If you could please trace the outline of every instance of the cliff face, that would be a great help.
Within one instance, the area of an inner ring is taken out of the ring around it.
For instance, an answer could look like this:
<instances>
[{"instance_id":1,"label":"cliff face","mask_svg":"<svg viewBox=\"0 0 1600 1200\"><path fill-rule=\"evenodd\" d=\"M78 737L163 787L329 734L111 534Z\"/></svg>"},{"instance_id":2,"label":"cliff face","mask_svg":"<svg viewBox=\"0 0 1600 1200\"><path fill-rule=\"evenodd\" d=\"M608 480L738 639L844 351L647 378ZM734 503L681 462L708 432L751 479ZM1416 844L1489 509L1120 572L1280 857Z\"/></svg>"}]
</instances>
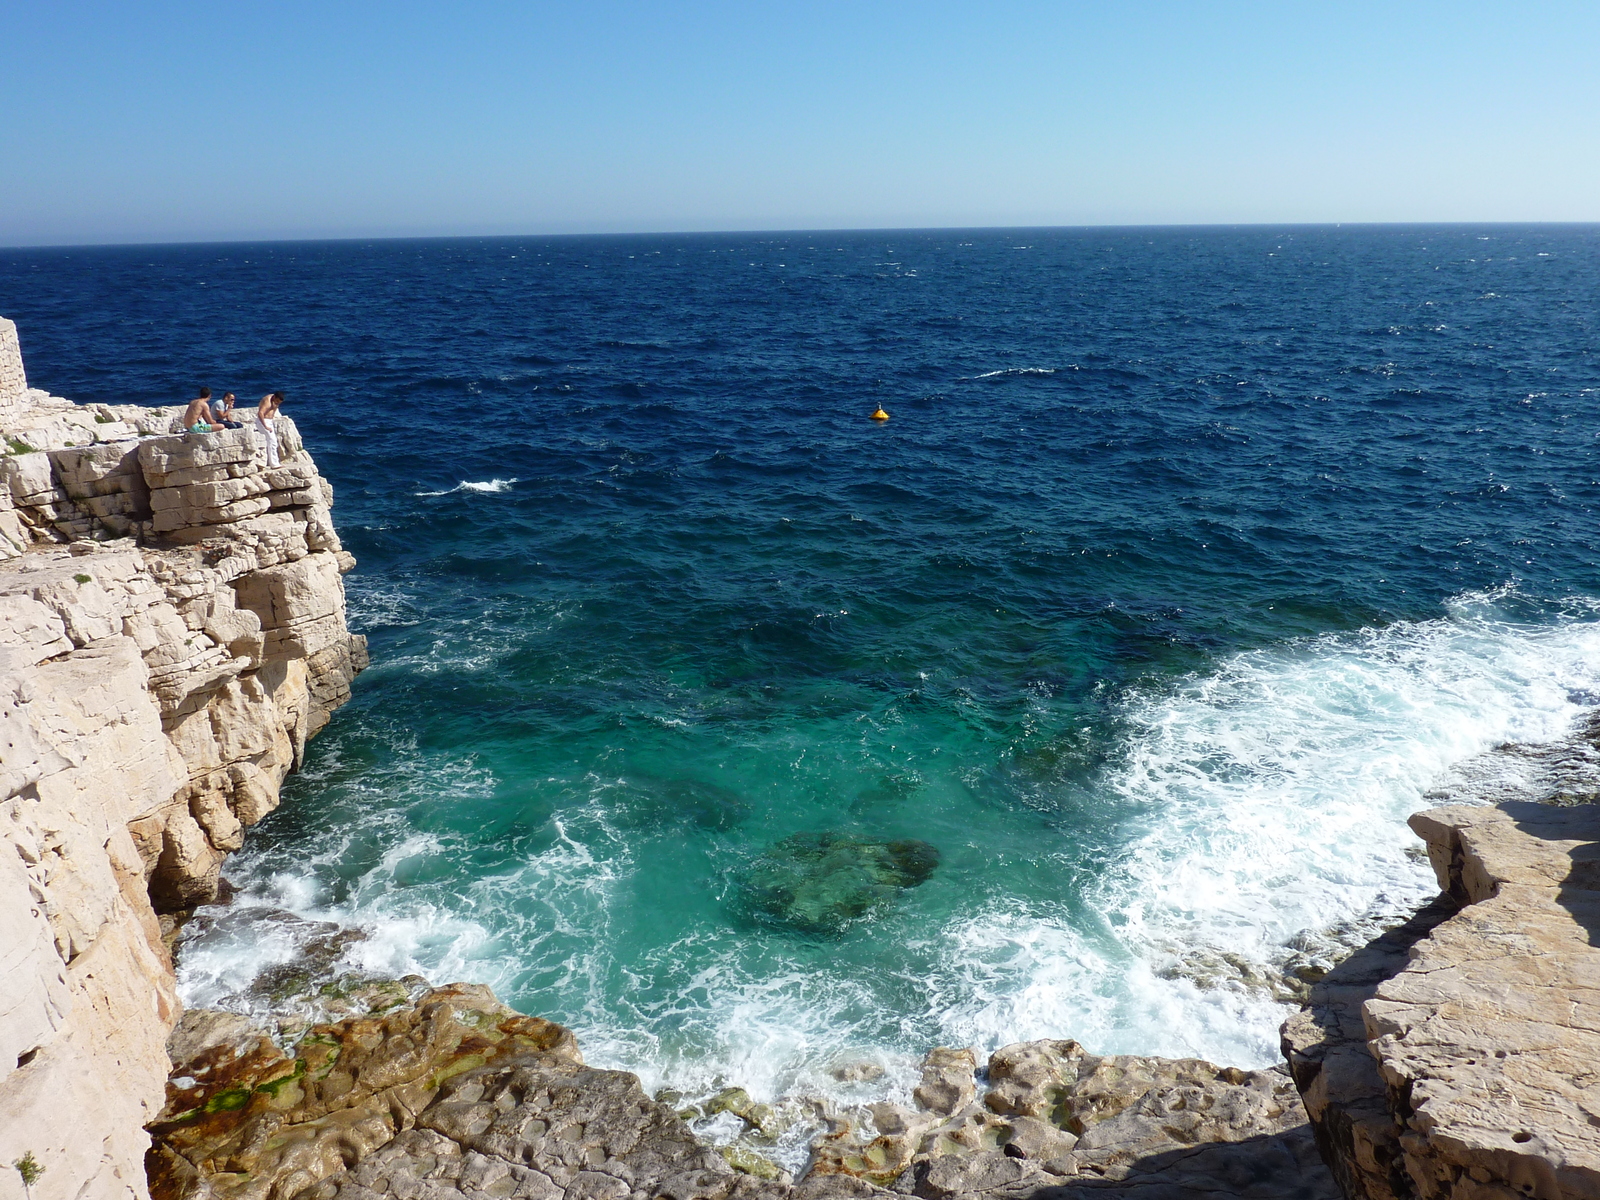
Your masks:
<instances>
[{"instance_id":1,"label":"cliff face","mask_svg":"<svg viewBox=\"0 0 1600 1200\"><path fill-rule=\"evenodd\" d=\"M28 388L13 324L0 318L0 977L0 1198L24 1193L16 1162L28 1155L43 1171L31 1188L33 1198L145 1196L145 1126L161 1108L169 1066L164 1041L180 1014L160 917L215 898L221 861L241 844L242 830L277 806L279 787L365 664L365 643L345 628L341 575L354 565L332 529L330 492L288 419L279 417L281 466L270 468L251 429L199 435L169 433L182 409L79 405Z\"/></svg>"},{"instance_id":2,"label":"cliff face","mask_svg":"<svg viewBox=\"0 0 1600 1200\"><path fill-rule=\"evenodd\" d=\"M1450 806L1416 814L1410 824L1424 840L1444 894L1415 918L1343 964L1314 990L1310 1007L1284 1025L1284 1049L1324 1154L1351 1200L1501 1200L1520 1195L1552 1200L1600 1197L1600 950L1593 944L1600 925L1600 806L1510 802L1491 807Z\"/></svg>"}]
</instances>

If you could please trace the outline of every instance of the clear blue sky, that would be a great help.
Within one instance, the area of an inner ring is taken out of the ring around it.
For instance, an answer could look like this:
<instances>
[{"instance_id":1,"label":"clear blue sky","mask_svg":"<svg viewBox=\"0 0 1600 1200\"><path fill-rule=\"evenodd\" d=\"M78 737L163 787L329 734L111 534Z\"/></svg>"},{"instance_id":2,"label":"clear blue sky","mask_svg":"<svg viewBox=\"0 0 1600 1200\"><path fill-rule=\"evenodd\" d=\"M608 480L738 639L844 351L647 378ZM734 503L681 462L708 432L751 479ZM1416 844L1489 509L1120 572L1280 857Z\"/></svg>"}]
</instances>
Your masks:
<instances>
[{"instance_id":1,"label":"clear blue sky","mask_svg":"<svg viewBox=\"0 0 1600 1200\"><path fill-rule=\"evenodd\" d=\"M1160 3L624 2L160 3L0 0L0 245L324 236L1107 223L1600 220L1600 3Z\"/></svg>"}]
</instances>

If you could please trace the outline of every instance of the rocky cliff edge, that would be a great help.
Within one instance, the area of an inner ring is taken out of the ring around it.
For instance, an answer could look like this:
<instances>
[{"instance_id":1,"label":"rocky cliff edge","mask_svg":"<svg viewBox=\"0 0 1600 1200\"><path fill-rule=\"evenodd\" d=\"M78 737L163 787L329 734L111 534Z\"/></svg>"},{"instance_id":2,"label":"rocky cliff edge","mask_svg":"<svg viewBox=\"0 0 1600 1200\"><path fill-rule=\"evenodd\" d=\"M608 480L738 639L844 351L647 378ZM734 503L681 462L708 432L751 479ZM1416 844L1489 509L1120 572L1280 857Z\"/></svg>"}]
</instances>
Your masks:
<instances>
[{"instance_id":1,"label":"rocky cliff edge","mask_svg":"<svg viewBox=\"0 0 1600 1200\"><path fill-rule=\"evenodd\" d=\"M1513 801L1492 807L1450 806L1415 814L1410 825L1424 840L1444 894L1409 920L1342 964L1314 990L1309 1007L1284 1025L1284 1050L1326 1159L1351 1200L1575 1200L1600 1198L1600 947L1600 804L1565 807Z\"/></svg>"},{"instance_id":2,"label":"rocky cliff edge","mask_svg":"<svg viewBox=\"0 0 1600 1200\"><path fill-rule=\"evenodd\" d=\"M221 861L241 844L242 830L277 806L280 785L365 665L365 642L346 630L342 577L355 563L341 548L330 517L332 495L288 418L279 417L281 465L268 467L263 446L249 428L199 435L171 433L182 408L76 404L27 387L14 325L0 318L0 981L0 1198L31 1192L32 1200L145 1196L145 1125L161 1110L169 1065L164 1042L180 1014L162 922L216 895Z\"/></svg>"}]
</instances>

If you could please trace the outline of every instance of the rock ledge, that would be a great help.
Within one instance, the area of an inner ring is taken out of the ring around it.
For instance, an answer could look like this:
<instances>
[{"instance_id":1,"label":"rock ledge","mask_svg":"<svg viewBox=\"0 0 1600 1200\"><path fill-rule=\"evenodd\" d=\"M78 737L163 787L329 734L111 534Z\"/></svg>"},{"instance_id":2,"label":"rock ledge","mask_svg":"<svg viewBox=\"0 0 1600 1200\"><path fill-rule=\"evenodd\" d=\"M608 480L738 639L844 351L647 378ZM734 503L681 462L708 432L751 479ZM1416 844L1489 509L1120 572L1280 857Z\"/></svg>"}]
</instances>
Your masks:
<instances>
[{"instance_id":1,"label":"rock ledge","mask_svg":"<svg viewBox=\"0 0 1600 1200\"><path fill-rule=\"evenodd\" d=\"M701 1142L664 1095L650 1099L630 1073L588 1067L566 1028L507 1010L486 988L462 985L426 990L407 1001L404 986L373 983L374 1013L314 1026L287 1052L238 1015L191 1010L172 1037L175 1074L155 1123L150 1175L154 1200L451 1200L524 1197L534 1200L786 1200L910 1195L926 1200L1081 1200L1110 1191L1146 1198L1259 1197L1274 1200L1335 1200L1337 1189L1321 1163L1292 1082L1284 1070L1246 1071L1193 1060L1088 1055L1075 1041L1045 1041L1008 1046L990 1057L983 1087L972 1051L938 1047L927 1056L911 1108L885 1101L849 1111L810 1098L826 1128L812 1140L810 1167L798 1184L761 1152L779 1133L786 1116L730 1087L705 1107L743 1120L749 1137L722 1147Z\"/></svg>"},{"instance_id":2,"label":"rock ledge","mask_svg":"<svg viewBox=\"0 0 1600 1200\"><path fill-rule=\"evenodd\" d=\"M1425 841L1444 895L1410 921L1340 966L1314 991L1310 1007L1284 1025L1284 1049L1324 1152L1348 1196L1379 1200L1501 1200L1518 1195L1553 1200L1600 1197L1600 951L1593 942L1600 925L1600 807L1511 802L1491 807L1450 806L1415 814L1410 825Z\"/></svg>"}]
</instances>

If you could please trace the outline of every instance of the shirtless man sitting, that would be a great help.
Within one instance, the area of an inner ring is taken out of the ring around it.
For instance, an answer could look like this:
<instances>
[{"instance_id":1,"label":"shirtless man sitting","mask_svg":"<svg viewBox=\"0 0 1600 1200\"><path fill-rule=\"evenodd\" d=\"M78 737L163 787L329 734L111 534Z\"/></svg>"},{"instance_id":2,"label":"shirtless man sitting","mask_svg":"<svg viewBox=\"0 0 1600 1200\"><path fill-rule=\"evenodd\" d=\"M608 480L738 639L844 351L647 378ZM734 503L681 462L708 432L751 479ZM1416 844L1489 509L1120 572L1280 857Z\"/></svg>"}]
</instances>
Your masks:
<instances>
[{"instance_id":1,"label":"shirtless man sitting","mask_svg":"<svg viewBox=\"0 0 1600 1200\"><path fill-rule=\"evenodd\" d=\"M203 433L221 430L222 426L214 423L210 403L211 388L202 386L197 397L189 403L182 420L183 427L187 432Z\"/></svg>"}]
</instances>

